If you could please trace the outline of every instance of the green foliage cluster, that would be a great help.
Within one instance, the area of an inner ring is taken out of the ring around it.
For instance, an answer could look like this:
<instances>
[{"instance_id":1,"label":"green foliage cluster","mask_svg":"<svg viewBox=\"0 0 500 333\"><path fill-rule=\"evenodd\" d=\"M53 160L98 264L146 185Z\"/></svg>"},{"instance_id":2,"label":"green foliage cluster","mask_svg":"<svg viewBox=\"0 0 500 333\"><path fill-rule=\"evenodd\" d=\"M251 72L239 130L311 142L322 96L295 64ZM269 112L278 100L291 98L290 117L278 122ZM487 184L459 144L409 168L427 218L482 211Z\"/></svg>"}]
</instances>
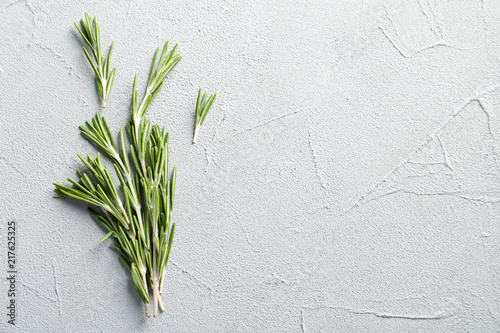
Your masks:
<instances>
[{"instance_id":1,"label":"green foliage cluster","mask_svg":"<svg viewBox=\"0 0 500 333\"><path fill-rule=\"evenodd\" d=\"M176 168L169 169L169 133L156 124L152 125L145 115L151 103L159 92L167 75L172 71L182 58L176 51L177 45L170 50L168 41L162 49L158 48L154 56L145 95L139 104L139 94L136 88L137 76L134 80L132 95L132 111L125 131L122 127L119 132L119 143L114 142L113 135L104 117L98 112L94 118L84 126L80 126L81 133L104 154L112 161L119 184L115 183L108 167L103 163L100 152L95 157L90 154L79 156L87 170L78 172L79 181L68 178L73 187L55 184L55 197L80 200L92 204L95 208L89 208L90 213L108 232L101 240L101 242L112 236L117 242L111 246L119 252L121 260L130 271L134 283L146 307L146 316L150 316L152 303L155 317L158 312L158 307L163 310L164 306L160 296L164 283L164 274L171 250L175 232L175 224L172 220L176 180ZM103 104L108 99L115 71L109 72L109 55L105 59L101 57L100 46L100 31L96 19L93 28L90 16L86 14L86 20L81 20L82 30L79 30L97 60L97 64L93 63L88 52L84 50L95 72Z\"/></svg>"}]
</instances>

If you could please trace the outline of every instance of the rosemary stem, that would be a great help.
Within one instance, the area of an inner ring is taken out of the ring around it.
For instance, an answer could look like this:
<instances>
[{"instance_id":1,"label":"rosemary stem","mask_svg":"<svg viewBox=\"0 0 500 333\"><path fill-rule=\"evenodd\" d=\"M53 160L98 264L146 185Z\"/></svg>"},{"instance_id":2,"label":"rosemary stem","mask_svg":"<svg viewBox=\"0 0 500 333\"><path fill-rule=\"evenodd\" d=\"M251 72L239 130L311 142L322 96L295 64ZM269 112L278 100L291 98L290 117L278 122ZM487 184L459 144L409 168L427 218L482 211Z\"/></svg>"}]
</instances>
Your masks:
<instances>
[{"instance_id":1,"label":"rosemary stem","mask_svg":"<svg viewBox=\"0 0 500 333\"><path fill-rule=\"evenodd\" d=\"M164 276L165 272L163 272L163 274L160 278L158 294L158 300L159 308L163 311L165 311L164 305L161 298L161 294L164 282Z\"/></svg>"},{"instance_id":2,"label":"rosemary stem","mask_svg":"<svg viewBox=\"0 0 500 333\"><path fill-rule=\"evenodd\" d=\"M106 96L107 83L108 82L103 79L102 84L102 92L101 97L102 103L102 107L105 108L106 104L106 100L105 96Z\"/></svg>"},{"instance_id":3,"label":"rosemary stem","mask_svg":"<svg viewBox=\"0 0 500 333\"><path fill-rule=\"evenodd\" d=\"M127 214L126 213L121 203L119 203L119 206L118 204L120 210L126 221L128 225L130 225L130 221Z\"/></svg>"},{"instance_id":4,"label":"rosemary stem","mask_svg":"<svg viewBox=\"0 0 500 333\"><path fill-rule=\"evenodd\" d=\"M148 179L145 161L144 159L140 159L141 167L143 172L144 178L146 181L147 183Z\"/></svg>"},{"instance_id":5,"label":"rosemary stem","mask_svg":"<svg viewBox=\"0 0 500 333\"><path fill-rule=\"evenodd\" d=\"M160 277L159 293L161 294L163 288L164 280L164 276L165 272L164 271L163 276Z\"/></svg>"},{"instance_id":6,"label":"rosemary stem","mask_svg":"<svg viewBox=\"0 0 500 333\"><path fill-rule=\"evenodd\" d=\"M144 108L145 103L148 98L150 94L150 91L149 86L144 97L138 109L139 116L140 114L142 120L142 115L145 113L142 109Z\"/></svg>"},{"instance_id":7,"label":"rosemary stem","mask_svg":"<svg viewBox=\"0 0 500 333\"><path fill-rule=\"evenodd\" d=\"M139 133L139 129L140 119L139 121L135 119L134 119L133 123L134 123L135 136L135 140L134 144L136 149L137 149L139 145L138 141L139 139L138 137Z\"/></svg>"},{"instance_id":8,"label":"rosemary stem","mask_svg":"<svg viewBox=\"0 0 500 333\"><path fill-rule=\"evenodd\" d=\"M195 144L196 142L197 137L201 127L197 125L196 125L193 138L192 143Z\"/></svg>"},{"instance_id":9,"label":"rosemary stem","mask_svg":"<svg viewBox=\"0 0 500 333\"><path fill-rule=\"evenodd\" d=\"M130 175L130 173L129 172L126 176L128 184L134 200L135 202L139 202L139 200L136 193L134 183L133 185L132 179ZM139 216L140 214L140 208L136 209L136 211Z\"/></svg>"},{"instance_id":10,"label":"rosemary stem","mask_svg":"<svg viewBox=\"0 0 500 333\"><path fill-rule=\"evenodd\" d=\"M158 298L159 308L163 311L165 311L164 305L161 298L161 296L159 293Z\"/></svg>"},{"instance_id":11,"label":"rosemary stem","mask_svg":"<svg viewBox=\"0 0 500 333\"><path fill-rule=\"evenodd\" d=\"M116 230L117 230L117 226L114 221L111 217L108 212L103 209L102 210L108 219L110 221L111 221L112 224L115 229Z\"/></svg>"},{"instance_id":12,"label":"rosemary stem","mask_svg":"<svg viewBox=\"0 0 500 333\"><path fill-rule=\"evenodd\" d=\"M154 315L155 318L158 314L158 302L159 298L158 289L158 281L157 260L157 235L153 234L153 270L152 274L153 286L153 295Z\"/></svg>"},{"instance_id":13,"label":"rosemary stem","mask_svg":"<svg viewBox=\"0 0 500 333\"><path fill-rule=\"evenodd\" d=\"M145 235L146 237L144 227L143 225L142 216L140 208L138 208L137 210L136 208L137 219L138 217L139 226L141 230L141 232L143 236L144 239Z\"/></svg>"},{"instance_id":14,"label":"rosemary stem","mask_svg":"<svg viewBox=\"0 0 500 333\"><path fill-rule=\"evenodd\" d=\"M146 293L148 293L148 289L146 279L146 269L143 264L142 266L141 264L141 268L140 270L142 279ZM146 307L146 311L145 312L147 317L150 317L150 303L148 302L149 303L145 303Z\"/></svg>"}]
</instances>

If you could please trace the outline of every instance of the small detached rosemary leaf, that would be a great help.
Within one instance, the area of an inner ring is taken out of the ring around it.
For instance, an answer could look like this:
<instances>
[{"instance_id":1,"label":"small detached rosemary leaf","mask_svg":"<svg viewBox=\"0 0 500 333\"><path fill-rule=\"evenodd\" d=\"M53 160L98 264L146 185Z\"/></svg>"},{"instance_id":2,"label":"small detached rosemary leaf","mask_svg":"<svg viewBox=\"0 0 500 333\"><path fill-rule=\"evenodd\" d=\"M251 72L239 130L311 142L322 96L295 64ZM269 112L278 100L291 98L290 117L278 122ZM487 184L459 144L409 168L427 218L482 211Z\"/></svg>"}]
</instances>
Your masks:
<instances>
[{"instance_id":1,"label":"small detached rosemary leaf","mask_svg":"<svg viewBox=\"0 0 500 333\"><path fill-rule=\"evenodd\" d=\"M75 26L85 41L91 49L94 61L85 47L83 47L83 50L96 75L96 81L99 91L100 97L102 101L102 107L104 108L109 97L113 84L115 76L116 68L110 69L110 59L113 49L114 42L112 43L108 54L105 58L101 54L100 28L95 16L93 22L89 14L85 12L85 20L81 18L80 22L81 28L74 22Z\"/></svg>"},{"instance_id":2,"label":"small detached rosemary leaf","mask_svg":"<svg viewBox=\"0 0 500 333\"><path fill-rule=\"evenodd\" d=\"M196 107L195 122L195 127L193 139L193 144L195 144L200 130L209 111L216 97L216 93L207 98L207 93L205 92L201 98L202 89L200 87L198 94Z\"/></svg>"}]
</instances>

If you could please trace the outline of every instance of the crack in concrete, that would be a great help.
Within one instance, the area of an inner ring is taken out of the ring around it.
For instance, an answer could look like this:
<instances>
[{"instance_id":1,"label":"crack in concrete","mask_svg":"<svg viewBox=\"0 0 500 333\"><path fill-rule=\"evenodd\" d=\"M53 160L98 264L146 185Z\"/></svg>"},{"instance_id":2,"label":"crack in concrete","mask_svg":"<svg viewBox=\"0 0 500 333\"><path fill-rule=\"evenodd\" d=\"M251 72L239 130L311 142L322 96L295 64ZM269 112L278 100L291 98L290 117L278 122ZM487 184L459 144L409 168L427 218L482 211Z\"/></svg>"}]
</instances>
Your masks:
<instances>
[{"instance_id":1,"label":"crack in concrete","mask_svg":"<svg viewBox=\"0 0 500 333\"><path fill-rule=\"evenodd\" d=\"M234 135L229 137L228 139L234 138L239 136L242 134L267 125L276 121L292 116L301 112L301 110L297 110L297 111L292 112L276 117L262 123L256 125L245 130L241 131ZM225 141L226 140L222 140L221 142Z\"/></svg>"},{"instance_id":2,"label":"crack in concrete","mask_svg":"<svg viewBox=\"0 0 500 333\"><path fill-rule=\"evenodd\" d=\"M379 23L378 27L393 46L403 57L407 58L411 57L404 52L402 50L388 34L383 27L379 26L381 25ZM387 14L387 10L384 6L384 8L386 11ZM391 22L392 24L392 21Z\"/></svg>"},{"instance_id":3,"label":"crack in concrete","mask_svg":"<svg viewBox=\"0 0 500 333\"><path fill-rule=\"evenodd\" d=\"M41 48L42 50L47 51L51 54L58 58L60 62L61 62L66 66L63 66L67 69L70 69L70 73L72 73L74 68L64 56L58 53L50 47L42 44L42 43L35 41L34 42L30 42L28 46L36 45L37 46Z\"/></svg>"},{"instance_id":4,"label":"crack in concrete","mask_svg":"<svg viewBox=\"0 0 500 333\"><path fill-rule=\"evenodd\" d=\"M207 285L197 278L190 272L182 267L172 260L170 258L169 262L171 265L178 269L183 273L187 275L191 280L195 282L195 284L199 287L208 291L210 295L215 296L212 290L212 288Z\"/></svg>"},{"instance_id":5,"label":"crack in concrete","mask_svg":"<svg viewBox=\"0 0 500 333\"><path fill-rule=\"evenodd\" d=\"M237 214L238 210L233 204L230 204L231 208L231 212L233 213L237 220L239 225L243 232L245 236L245 239L247 243L254 252L258 253L258 252L254 247L248 236L249 234L248 230L245 228L243 223L242 223L240 215L238 213Z\"/></svg>"},{"instance_id":6,"label":"crack in concrete","mask_svg":"<svg viewBox=\"0 0 500 333\"><path fill-rule=\"evenodd\" d=\"M60 318L63 319L63 317L61 307L60 294L58 288L58 284L57 275L54 263L52 261L51 264L53 273L54 285L54 289L56 297L57 303L56 301L56 305L58 309L58 313Z\"/></svg>"},{"instance_id":7,"label":"crack in concrete","mask_svg":"<svg viewBox=\"0 0 500 333\"><path fill-rule=\"evenodd\" d=\"M321 186L323 190L327 190L327 189L323 180L319 173L319 163L315 153L315 151L313 147L311 138L311 134L309 131L308 140L308 146L313 160L313 164L315 172L316 177Z\"/></svg>"},{"instance_id":8,"label":"crack in concrete","mask_svg":"<svg viewBox=\"0 0 500 333\"><path fill-rule=\"evenodd\" d=\"M387 313L383 313L371 311L365 311L363 310L359 312L352 312L358 314L368 314L373 315L380 318L394 318L412 320L437 320L449 318L453 316L453 314L450 314L443 311L440 311L436 313L428 315L398 314Z\"/></svg>"},{"instance_id":9,"label":"crack in concrete","mask_svg":"<svg viewBox=\"0 0 500 333\"><path fill-rule=\"evenodd\" d=\"M395 189L384 194L376 194L377 189L381 188L389 179L393 175L401 170L401 168L411 162L412 157L420 151L421 149L435 138L439 139L445 159L446 166L453 171L453 170L449 164L446 152L438 135L445 128L450 125L455 118L461 114L464 109L472 103L477 103L484 110L484 106L481 106L480 97L493 91L499 88L499 86L495 85L482 92L476 92L474 96L470 97L466 102L439 127L427 138L425 142L418 146L415 150L411 152L407 158L391 171L367 192L363 195L352 205L346 210L337 216L343 216L365 204L374 200L376 200L389 195L401 192L412 193L412 191L407 191L403 189ZM420 194L423 195L450 195L463 194L463 191L453 191L445 192L447 191L440 193L434 193ZM463 195L458 196L467 200L481 200L475 198L473 199ZM374 198L369 199L371 195L375 195ZM418 194L418 191L413 193Z\"/></svg>"},{"instance_id":10,"label":"crack in concrete","mask_svg":"<svg viewBox=\"0 0 500 333\"><path fill-rule=\"evenodd\" d=\"M384 36L388 39L393 46L402 56L406 58L410 58L416 54L423 52L423 51L435 48L441 47L445 47L457 50L462 50L464 49L454 47L443 41L438 41L434 43L419 49L412 50L410 54L407 54L406 51L403 51L402 47L397 45L397 44L387 33L383 28L379 26L379 29L383 32Z\"/></svg>"},{"instance_id":11,"label":"crack in concrete","mask_svg":"<svg viewBox=\"0 0 500 333\"><path fill-rule=\"evenodd\" d=\"M209 157L208 151L207 147L204 147L205 163L206 161L205 165L204 176L206 176L207 175L210 162Z\"/></svg>"},{"instance_id":12,"label":"crack in concrete","mask_svg":"<svg viewBox=\"0 0 500 333\"><path fill-rule=\"evenodd\" d=\"M300 312L301 316L301 320L300 325L302 333L305 333L305 328L304 319L303 310L302 308Z\"/></svg>"},{"instance_id":13,"label":"crack in concrete","mask_svg":"<svg viewBox=\"0 0 500 333\"><path fill-rule=\"evenodd\" d=\"M6 11L11 7L19 3L20 3L24 2L26 6L34 16L35 14L34 9L32 7L29 3L28 0L18 0L16 1L11 3L4 7L3 6L3 10L0 13L2 13Z\"/></svg>"},{"instance_id":14,"label":"crack in concrete","mask_svg":"<svg viewBox=\"0 0 500 333\"><path fill-rule=\"evenodd\" d=\"M429 2L430 1L426 0L426 5L427 9L428 10L424 9L424 5L422 4L422 0L417 1L423 14L426 18L430 25L431 29L439 38L443 39L444 37L444 29L442 29L440 22L437 17L437 16L432 9L432 7Z\"/></svg>"},{"instance_id":15,"label":"crack in concrete","mask_svg":"<svg viewBox=\"0 0 500 333\"><path fill-rule=\"evenodd\" d=\"M9 8L15 5L24 1L27 1L25 0L19 0L15 1L11 3L4 7L3 8L2 13L8 9Z\"/></svg>"},{"instance_id":16,"label":"crack in concrete","mask_svg":"<svg viewBox=\"0 0 500 333\"><path fill-rule=\"evenodd\" d=\"M451 167L448 159L446 151L442 142L439 136L440 135L436 135L436 137L439 143L443 154L444 162L443 164L451 171L454 172L454 171Z\"/></svg>"},{"instance_id":17,"label":"crack in concrete","mask_svg":"<svg viewBox=\"0 0 500 333\"><path fill-rule=\"evenodd\" d=\"M429 3L427 1L427 10L424 10L424 6L420 0L417 0L420 10L428 23L430 29L435 36L435 42L429 44L419 48L417 47L413 47L407 43L401 38L396 25L390 13L385 5L383 6L385 13L385 17L393 29L388 29L389 26L385 27L382 25L383 18L379 16L378 27L396 50L405 58L409 58L426 50L442 47L450 48L456 50L465 50L451 45L446 40L444 31L439 20L433 11ZM392 33L388 30L393 30L393 33Z\"/></svg>"},{"instance_id":18,"label":"crack in concrete","mask_svg":"<svg viewBox=\"0 0 500 333\"><path fill-rule=\"evenodd\" d=\"M211 140L211 144L213 144L216 137L220 129L220 128L225 121L227 117L226 113L224 111L221 116L220 115L216 125L214 132L214 133Z\"/></svg>"},{"instance_id":19,"label":"crack in concrete","mask_svg":"<svg viewBox=\"0 0 500 333\"><path fill-rule=\"evenodd\" d=\"M42 298L42 297L48 300L53 303L57 303L57 300L53 298L46 295L40 295L40 293L39 289L36 289L30 285L22 281L19 282L19 283L31 291L35 293L38 298Z\"/></svg>"},{"instance_id":20,"label":"crack in concrete","mask_svg":"<svg viewBox=\"0 0 500 333\"><path fill-rule=\"evenodd\" d=\"M454 316L456 310L454 307L447 309L438 311L434 313L428 314L406 314L383 312L378 311L369 309L360 309L343 306L321 306L317 307L301 307L301 326L302 332L305 332L304 322L304 310L312 310L310 311L325 309L346 311L352 314L359 315L371 315L383 319L397 319L417 321L427 321L442 320L450 318Z\"/></svg>"},{"instance_id":21,"label":"crack in concrete","mask_svg":"<svg viewBox=\"0 0 500 333\"><path fill-rule=\"evenodd\" d=\"M490 114L486 109L480 99L477 99L477 101L481 109L485 114L487 118L488 128L489 133L491 137L495 140L496 140L492 131L491 126L491 118Z\"/></svg>"},{"instance_id":22,"label":"crack in concrete","mask_svg":"<svg viewBox=\"0 0 500 333\"><path fill-rule=\"evenodd\" d=\"M209 147L212 148L214 147L216 138L219 132L220 128L225 121L227 117L225 113L223 113L219 118L218 122L217 123L213 134L211 139L210 140L210 145L204 147L205 155L205 168L204 173L205 177L208 173L208 169L211 162L215 164L217 163L210 159L210 152Z\"/></svg>"}]
</instances>

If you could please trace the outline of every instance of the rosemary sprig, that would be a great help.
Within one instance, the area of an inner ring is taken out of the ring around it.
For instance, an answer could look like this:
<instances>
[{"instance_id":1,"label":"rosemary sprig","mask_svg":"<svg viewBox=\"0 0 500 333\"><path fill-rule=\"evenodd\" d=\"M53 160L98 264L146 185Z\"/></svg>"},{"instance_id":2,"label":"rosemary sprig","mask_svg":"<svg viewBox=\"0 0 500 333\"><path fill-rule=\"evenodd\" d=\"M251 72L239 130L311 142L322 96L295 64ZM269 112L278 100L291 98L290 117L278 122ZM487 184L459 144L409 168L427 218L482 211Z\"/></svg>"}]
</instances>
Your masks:
<instances>
[{"instance_id":1,"label":"rosemary sprig","mask_svg":"<svg viewBox=\"0 0 500 333\"><path fill-rule=\"evenodd\" d=\"M114 43L112 43L108 54L105 58L101 54L100 29L96 17L94 17L93 23L89 14L85 12L85 19L80 19L81 30L76 23L74 23L83 38L90 48L92 52L94 60L93 61L88 51L83 46L83 50L96 75L96 81L102 102L102 107L104 108L109 97L113 84L115 76L116 68L110 69L110 57L112 53Z\"/></svg>"},{"instance_id":2,"label":"rosemary sprig","mask_svg":"<svg viewBox=\"0 0 500 333\"><path fill-rule=\"evenodd\" d=\"M216 97L216 93L207 98L207 93L205 92L201 98L201 93L202 91L200 87L198 94L195 115L195 127L193 139L193 144L195 144L200 130L209 111Z\"/></svg>"},{"instance_id":3,"label":"rosemary sprig","mask_svg":"<svg viewBox=\"0 0 500 333\"><path fill-rule=\"evenodd\" d=\"M145 95L139 106L136 87L137 75L133 85L131 118L127 125L130 143L128 147L123 128L120 131L120 141L117 147L105 118L98 112L92 121L80 127L83 136L110 158L121 186L116 186L107 167L102 162L99 153L96 158L89 154L85 157L78 155L93 178L85 172L78 171L79 181L68 178L73 187L55 184L55 197L82 200L100 208L102 214L89 207L89 212L108 232L101 241L113 236L117 243L110 245L120 253L120 259L130 271L134 283L146 308L146 314L149 318L152 301L154 317L158 314L158 308L164 309L160 294L163 287L165 269L167 265L175 232L175 224L172 220L176 179L176 167L170 173L169 165L168 132L156 125L151 126L151 121L144 117L149 106L162 87L165 78L181 59L180 55L176 54L177 45L168 52L168 41L158 61L159 47L156 51L151 68L148 84ZM153 296L151 301L150 290Z\"/></svg>"}]
</instances>

